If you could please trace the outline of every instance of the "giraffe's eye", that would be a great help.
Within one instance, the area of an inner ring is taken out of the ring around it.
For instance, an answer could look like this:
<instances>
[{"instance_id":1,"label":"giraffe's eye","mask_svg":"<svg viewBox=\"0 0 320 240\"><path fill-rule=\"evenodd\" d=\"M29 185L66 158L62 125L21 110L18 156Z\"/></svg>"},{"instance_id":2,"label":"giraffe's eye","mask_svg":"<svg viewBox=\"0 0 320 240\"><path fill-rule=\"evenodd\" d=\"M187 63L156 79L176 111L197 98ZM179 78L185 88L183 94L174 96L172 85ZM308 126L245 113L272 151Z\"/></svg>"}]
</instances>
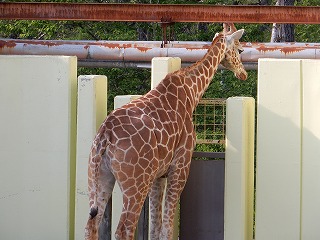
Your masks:
<instances>
[{"instance_id":1,"label":"giraffe's eye","mask_svg":"<svg viewBox=\"0 0 320 240\"><path fill-rule=\"evenodd\" d=\"M240 54L245 50L242 49L238 49L239 54Z\"/></svg>"}]
</instances>

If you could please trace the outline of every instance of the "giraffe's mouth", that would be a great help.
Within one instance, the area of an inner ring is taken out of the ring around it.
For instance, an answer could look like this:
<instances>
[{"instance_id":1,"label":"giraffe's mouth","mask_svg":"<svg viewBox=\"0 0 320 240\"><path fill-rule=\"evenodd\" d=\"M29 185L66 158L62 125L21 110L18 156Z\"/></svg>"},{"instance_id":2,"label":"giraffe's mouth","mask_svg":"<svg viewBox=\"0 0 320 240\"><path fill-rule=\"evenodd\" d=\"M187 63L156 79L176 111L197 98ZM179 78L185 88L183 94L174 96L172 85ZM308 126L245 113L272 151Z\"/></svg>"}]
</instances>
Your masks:
<instances>
[{"instance_id":1,"label":"giraffe's mouth","mask_svg":"<svg viewBox=\"0 0 320 240\"><path fill-rule=\"evenodd\" d=\"M242 80L246 80L247 78L247 72L246 71L242 71L238 73L235 73L235 75L238 79Z\"/></svg>"}]
</instances>

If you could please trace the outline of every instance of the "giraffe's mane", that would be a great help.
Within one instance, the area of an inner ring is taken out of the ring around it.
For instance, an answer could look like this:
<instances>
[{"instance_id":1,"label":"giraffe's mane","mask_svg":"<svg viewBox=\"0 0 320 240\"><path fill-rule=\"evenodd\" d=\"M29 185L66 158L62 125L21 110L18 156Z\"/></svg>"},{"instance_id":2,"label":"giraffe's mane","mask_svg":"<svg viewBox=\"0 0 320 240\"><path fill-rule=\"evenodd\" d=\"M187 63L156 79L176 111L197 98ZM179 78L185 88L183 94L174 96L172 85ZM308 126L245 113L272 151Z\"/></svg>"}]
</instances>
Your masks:
<instances>
[{"instance_id":1,"label":"giraffe's mane","mask_svg":"<svg viewBox=\"0 0 320 240\"><path fill-rule=\"evenodd\" d=\"M165 77L172 77L170 76L182 74L188 71L190 71L196 68L200 64L201 64L202 59L205 58L205 57L207 53L203 56L203 58L199 60L195 63L187 67L183 68L180 69L174 72L170 73ZM217 33L212 42L208 50L212 47L215 46L220 39L225 36L225 34L221 32L222 33Z\"/></svg>"}]
</instances>

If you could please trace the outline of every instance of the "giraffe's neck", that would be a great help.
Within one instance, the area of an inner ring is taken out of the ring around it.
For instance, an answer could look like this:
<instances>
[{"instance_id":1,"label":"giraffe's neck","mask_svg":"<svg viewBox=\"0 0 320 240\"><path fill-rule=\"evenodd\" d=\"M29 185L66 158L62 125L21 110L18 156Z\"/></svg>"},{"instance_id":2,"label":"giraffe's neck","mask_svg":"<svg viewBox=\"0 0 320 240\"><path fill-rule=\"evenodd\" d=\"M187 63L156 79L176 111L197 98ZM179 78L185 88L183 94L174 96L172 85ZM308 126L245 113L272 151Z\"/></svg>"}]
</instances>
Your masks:
<instances>
[{"instance_id":1,"label":"giraffe's neck","mask_svg":"<svg viewBox=\"0 0 320 240\"><path fill-rule=\"evenodd\" d=\"M156 99L164 93L165 98L162 105L175 110L178 112L182 111L183 116L187 111L189 116L191 116L200 99L209 85L220 63L224 57L226 49L225 38L223 34L220 34L215 37L208 51L202 59L189 67L180 70L166 76L158 86L145 95L145 99Z\"/></svg>"},{"instance_id":2,"label":"giraffe's neck","mask_svg":"<svg viewBox=\"0 0 320 240\"><path fill-rule=\"evenodd\" d=\"M223 34L218 34L213 41L208 51L202 59L192 66L186 69L185 70L185 83L189 88L187 89L187 93L190 97L192 104L192 112L198 104L201 98L208 87L213 77L217 70L219 64L222 60L224 58L226 49L225 38Z\"/></svg>"}]
</instances>

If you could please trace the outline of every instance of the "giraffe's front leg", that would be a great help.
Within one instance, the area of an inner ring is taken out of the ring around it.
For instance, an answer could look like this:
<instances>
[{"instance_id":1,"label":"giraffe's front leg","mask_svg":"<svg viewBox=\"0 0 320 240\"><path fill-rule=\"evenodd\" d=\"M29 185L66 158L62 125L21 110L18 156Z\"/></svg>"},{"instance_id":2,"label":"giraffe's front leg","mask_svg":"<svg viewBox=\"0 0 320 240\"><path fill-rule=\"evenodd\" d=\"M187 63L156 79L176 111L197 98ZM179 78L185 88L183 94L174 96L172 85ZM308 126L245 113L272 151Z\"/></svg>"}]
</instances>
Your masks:
<instances>
[{"instance_id":1,"label":"giraffe's front leg","mask_svg":"<svg viewBox=\"0 0 320 240\"><path fill-rule=\"evenodd\" d=\"M174 159L174 163L170 170L168 174L167 182L167 186L165 200L165 207L162 226L160 237L160 240L172 240L173 238L174 218L178 202L179 202L180 196L188 177L192 154L192 150L185 150L179 152Z\"/></svg>"},{"instance_id":2,"label":"giraffe's front leg","mask_svg":"<svg viewBox=\"0 0 320 240\"><path fill-rule=\"evenodd\" d=\"M162 222L162 208L163 196L166 180L166 178L159 178L154 181L151 190L149 194L150 216L150 239L155 240L159 240Z\"/></svg>"}]
</instances>

